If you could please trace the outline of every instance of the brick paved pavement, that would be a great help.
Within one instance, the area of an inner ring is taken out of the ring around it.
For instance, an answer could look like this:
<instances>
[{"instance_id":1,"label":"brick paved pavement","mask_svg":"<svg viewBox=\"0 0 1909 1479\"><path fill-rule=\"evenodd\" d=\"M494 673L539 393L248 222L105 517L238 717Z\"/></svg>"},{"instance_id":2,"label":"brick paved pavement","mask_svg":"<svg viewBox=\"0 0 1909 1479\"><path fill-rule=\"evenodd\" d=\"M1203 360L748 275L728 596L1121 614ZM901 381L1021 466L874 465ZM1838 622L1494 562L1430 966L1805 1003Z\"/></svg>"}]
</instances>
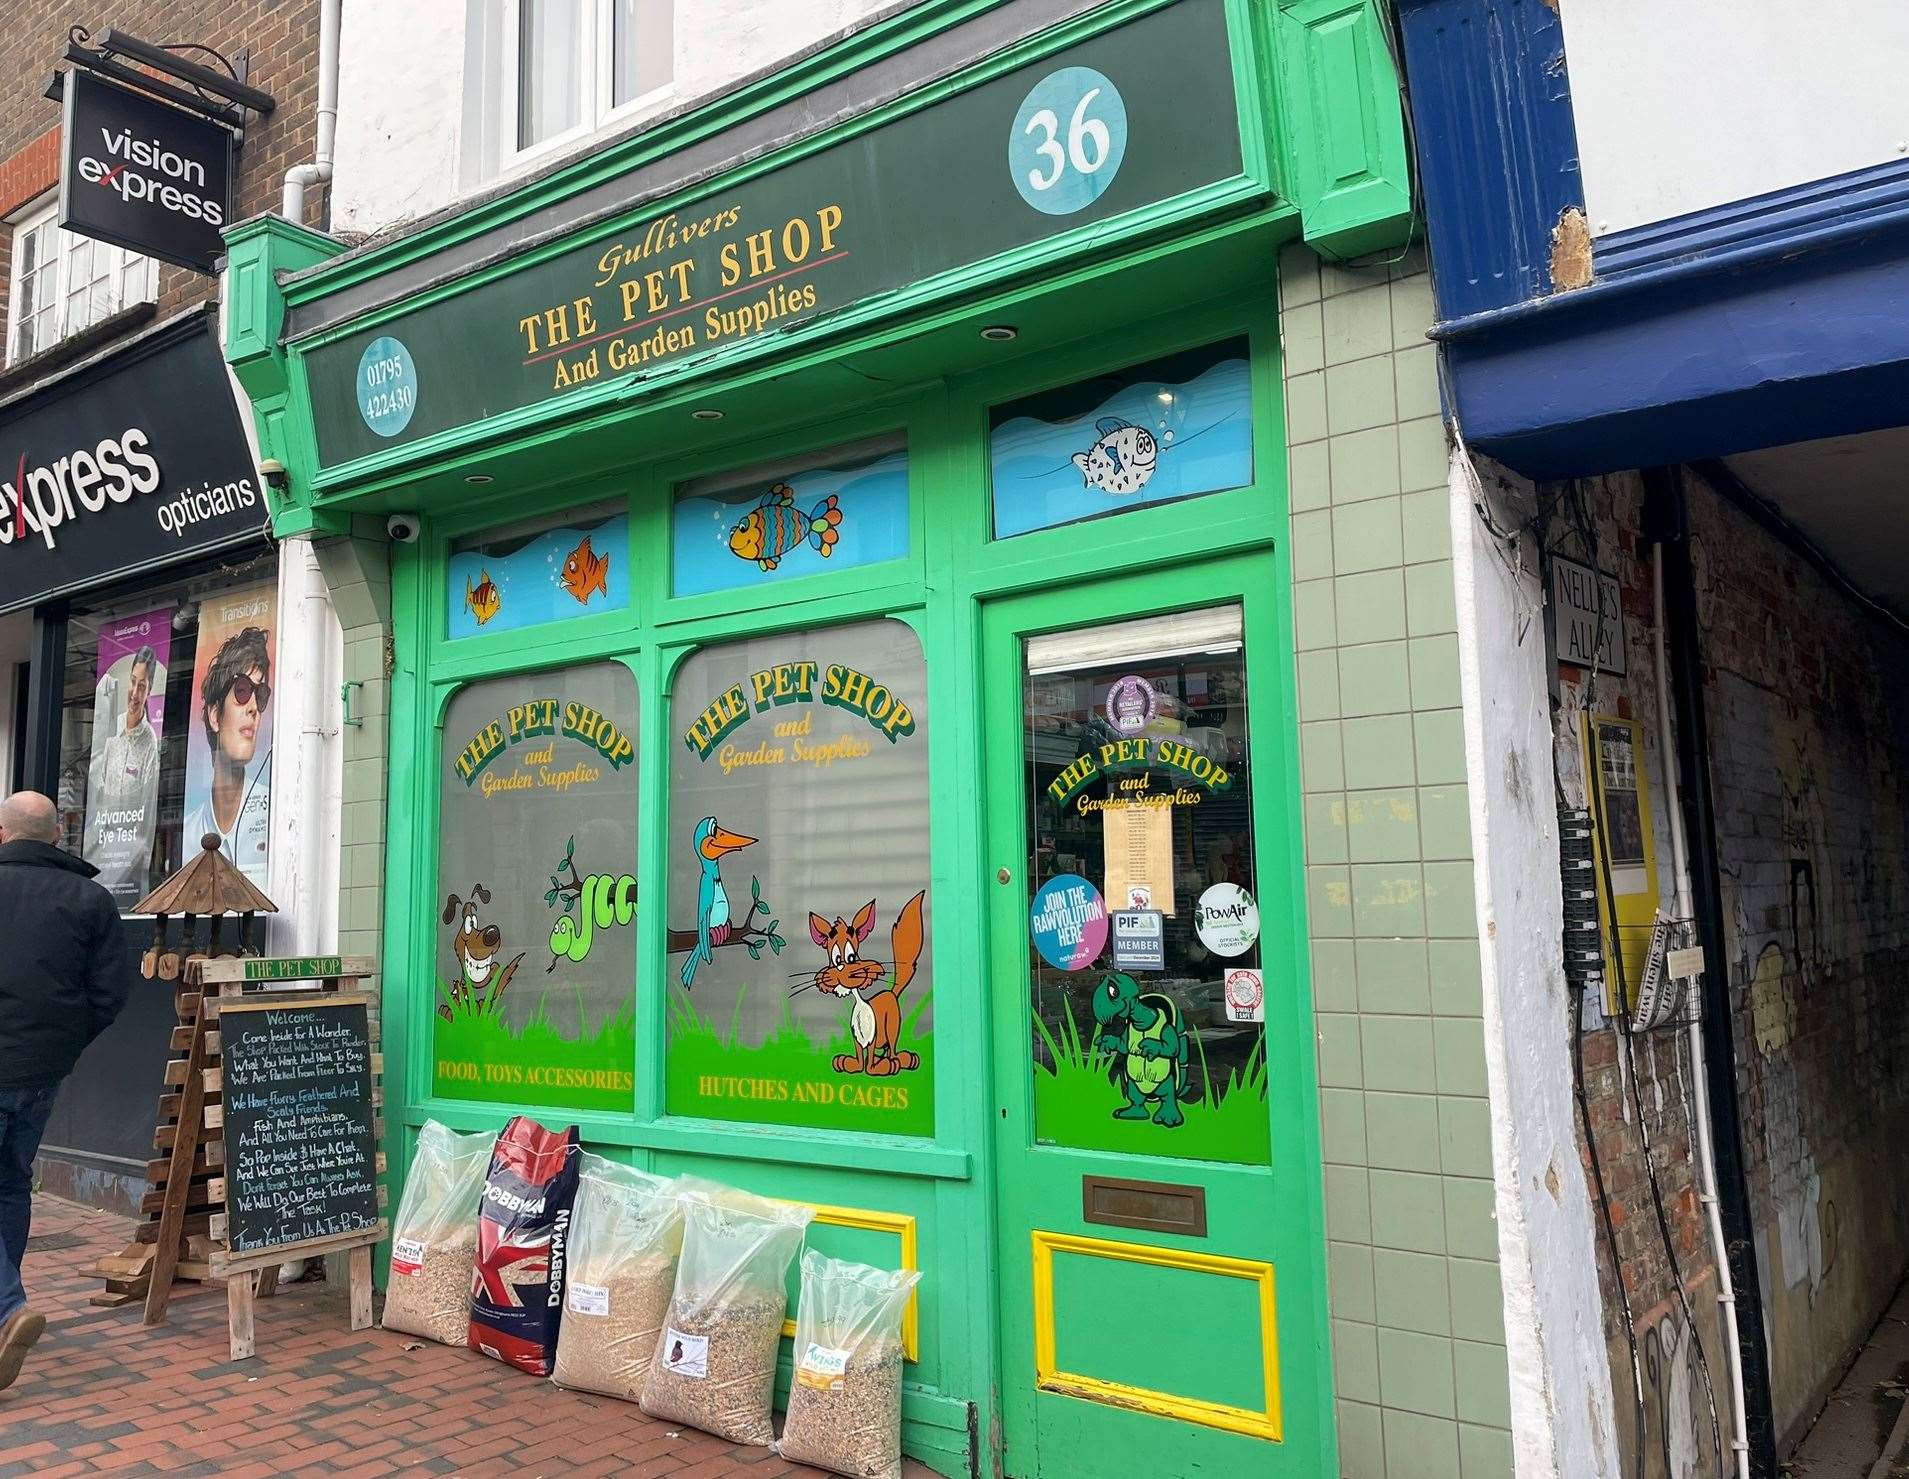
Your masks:
<instances>
[{"instance_id":1,"label":"brick paved pavement","mask_svg":"<svg viewBox=\"0 0 1909 1479\"><path fill-rule=\"evenodd\" d=\"M24 1274L32 1305L48 1317L48 1328L14 1387L0 1394L0 1476L95 1473L255 1476L374 1476L394 1474L669 1476L673 1479L817 1475L818 1471L648 1419L630 1404L571 1393L477 1355L386 1333L349 1331L342 1293L317 1283L293 1286L257 1305L258 1357L228 1364L223 1290L176 1297L167 1327L146 1330L137 1305L99 1310L87 1302L102 1284L83 1273L99 1255L120 1251L132 1226L122 1219L43 1196L37 1200ZM910 1462L908 1479L933 1479L929 1470Z\"/></svg>"}]
</instances>

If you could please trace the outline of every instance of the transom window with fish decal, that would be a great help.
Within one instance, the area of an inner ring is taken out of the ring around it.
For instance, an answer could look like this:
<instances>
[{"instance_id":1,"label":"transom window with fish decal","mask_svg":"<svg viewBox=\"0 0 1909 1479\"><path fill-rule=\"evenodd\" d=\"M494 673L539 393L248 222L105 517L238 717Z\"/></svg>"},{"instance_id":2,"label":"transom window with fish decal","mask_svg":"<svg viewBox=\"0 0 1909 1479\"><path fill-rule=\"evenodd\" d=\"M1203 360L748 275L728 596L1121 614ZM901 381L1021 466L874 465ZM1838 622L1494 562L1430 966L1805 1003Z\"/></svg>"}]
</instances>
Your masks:
<instances>
[{"instance_id":1,"label":"transom window with fish decal","mask_svg":"<svg viewBox=\"0 0 1909 1479\"><path fill-rule=\"evenodd\" d=\"M1253 481L1254 455L1248 340L1240 337L1121 369L995 407L989 417L994 536L1003 538L1199 495L1247 486Z\"/></svg>"},{"instance_id":2,"label":"transom window with fish decal","mask_svg":"<svg viewBox=\"0 0 1909 1479\"><path fill-rule=\"evenodd\" d=\"M904 439L898 434L830 448L804 457L769 462L683 483L677 489L674 508L672 594L679 596L770 586L802 577L874 564L907 555L909 543L908 457Z\"/></svg>"},{"instance_id":3,"label":"transom window with fish decal","mask_svg":"<svg viewBox=\"0 0 1909 1479\"><path fill-rule=\"evenodd\" d=\"M926 677L921 639L904 621L883 619L764 636L703 648L687 659L672 682L668 879L666 1105L673 1115L924 1136L934 1133L934 994Z\"/></svg>"},{"instance_id":4,"label":"transom window with fish decal","mask_svg":"<svg viewBox=\"0 0 1909 1479\"><path fill-rule=\"evenodd\" d=\"M561 517L495 528L455 541L447 566L447 635L453 639L493 634L630 607L630 521L626 505L620 500L568 512Z\"/></svg>"}]
</instances>

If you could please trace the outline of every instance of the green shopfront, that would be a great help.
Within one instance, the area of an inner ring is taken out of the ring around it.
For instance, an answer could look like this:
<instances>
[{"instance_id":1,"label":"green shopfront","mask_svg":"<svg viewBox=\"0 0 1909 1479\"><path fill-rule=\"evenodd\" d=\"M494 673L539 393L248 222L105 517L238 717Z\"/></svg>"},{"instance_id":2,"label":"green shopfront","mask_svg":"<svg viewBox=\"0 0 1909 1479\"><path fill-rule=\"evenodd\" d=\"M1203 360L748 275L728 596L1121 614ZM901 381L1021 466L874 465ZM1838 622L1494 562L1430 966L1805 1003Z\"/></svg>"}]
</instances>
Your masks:
<instances>
[{"instance_id":1,"label":"green shopfront","mask_svg":"<svg viewBox=\"0 0 1909 1479\"><path fill-rule=\"evenodd\" d=\"M710 1176L816 1207L812 1246L924 1273L906 1328L905 1448L950 1475L1323 1474L1334 1454L1317 1098L1305 938L1276 268L1282 242L1345 255L1398 241L1406 210L1397 102L1382 38L1365 4L1026 3L917 5L783 72L401 238L352 251L277 220L231 232L229 357L254 402L264 452L286 468L273 508L280 535L390 543L389 764L382 810L388 1152L398 1168L427 1117L475 1129L522 1110L645 1167Z\"/></svg>"}]
</instances>

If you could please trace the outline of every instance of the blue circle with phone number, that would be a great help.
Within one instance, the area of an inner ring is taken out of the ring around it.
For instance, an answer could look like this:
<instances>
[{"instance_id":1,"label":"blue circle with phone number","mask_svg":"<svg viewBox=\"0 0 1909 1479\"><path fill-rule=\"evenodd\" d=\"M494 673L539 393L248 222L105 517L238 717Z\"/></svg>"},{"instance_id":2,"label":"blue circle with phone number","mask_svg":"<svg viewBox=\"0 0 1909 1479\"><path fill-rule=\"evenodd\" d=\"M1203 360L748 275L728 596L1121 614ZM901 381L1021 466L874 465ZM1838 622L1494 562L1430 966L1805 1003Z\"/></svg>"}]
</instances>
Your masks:
<instances>
[{"instance_id":1,"label":"blue circle with phone number","mask_svg":"<svg viewBox=\"0 0 1909 1479\"><path fill-rule=\"evenodd\" d=\"M1096 201L1114 181L1124 157L1128 133L1127 111L1121 93L1105 75L1088 67L1070 66L1047 74L1028 93L1017 114L1008 144L1008 164L1017 190L1028 204L1049 215L1069 215Z\"/></svg>"},{"instance_id":2,"label":"blue circle with phone number","mask_svg":"<svg viewBox=\"0 0 1909 1479\"><path fill-rule=\"evenodd\" d=\"M416 408L418 387L415 365L407 347L395 337L381 336L370 343L361 355L356 376L356 391L361 418L372 432L383 437L398 436L408 425Z\"/></svg>"}]
</instances>

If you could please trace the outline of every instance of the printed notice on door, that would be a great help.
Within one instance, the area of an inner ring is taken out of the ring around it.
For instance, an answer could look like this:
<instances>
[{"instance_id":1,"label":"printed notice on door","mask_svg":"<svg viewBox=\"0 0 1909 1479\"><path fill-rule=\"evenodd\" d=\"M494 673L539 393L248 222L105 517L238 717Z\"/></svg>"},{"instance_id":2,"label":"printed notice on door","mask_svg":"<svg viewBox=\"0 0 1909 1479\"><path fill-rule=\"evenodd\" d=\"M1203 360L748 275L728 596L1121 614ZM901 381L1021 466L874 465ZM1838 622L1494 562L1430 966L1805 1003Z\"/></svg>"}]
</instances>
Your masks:
<instances>
[{"instance_id":1,"label":"printed notice on door","mask_svg":"<svg viewBox=\"0 0 1909 1479\"><path fill-rule=\"evenodd\" d=\"M1168 915L1175 913L1173 858L1173 812L1169 806L1128 804L1108 807L1102 811L1106 877L1104 894L1112 908L1152 910Z\"/></svg>"}]
</instances>

